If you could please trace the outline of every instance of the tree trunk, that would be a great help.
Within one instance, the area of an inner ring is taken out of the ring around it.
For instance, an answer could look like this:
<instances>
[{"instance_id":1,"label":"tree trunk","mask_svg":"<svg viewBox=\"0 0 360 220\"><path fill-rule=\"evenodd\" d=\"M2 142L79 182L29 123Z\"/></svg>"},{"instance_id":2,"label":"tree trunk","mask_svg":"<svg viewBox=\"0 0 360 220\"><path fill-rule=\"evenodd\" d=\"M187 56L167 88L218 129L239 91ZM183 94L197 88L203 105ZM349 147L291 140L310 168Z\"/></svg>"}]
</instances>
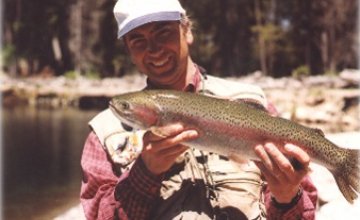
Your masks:
<instances>
[{"instance_id":1,"label":"tree trunk","mask_svg":"<svg viewBox=\"0 0 360 220\"><path fill-rule=\"evenodd\" d=\"M70 51L70 55L72 58L74 65L74 70L79 73L82 73L83 70L82 65L83 61L82 59L83 55L82 48L82 10L83 0L79 0L72 4L69 8L69 18L68 22L69 30L69 35L68 46Z\"/></svg>"},{"instance_id":2,"label":"tree trunk","mask_svg":"<svg viewBox=\"0 0 360 220\"><path fill-rule=\"evenodd\" d=\"M260 29L257 37L259 46L259 56L261 68L261 70L264 75L268 75L266 57L266 46L265 41L262 35ZM258 0L255 0L255 10L256 26L258 27L262 27L263 25L261 19L261 9Z\"/></svg>"}]
</instances>

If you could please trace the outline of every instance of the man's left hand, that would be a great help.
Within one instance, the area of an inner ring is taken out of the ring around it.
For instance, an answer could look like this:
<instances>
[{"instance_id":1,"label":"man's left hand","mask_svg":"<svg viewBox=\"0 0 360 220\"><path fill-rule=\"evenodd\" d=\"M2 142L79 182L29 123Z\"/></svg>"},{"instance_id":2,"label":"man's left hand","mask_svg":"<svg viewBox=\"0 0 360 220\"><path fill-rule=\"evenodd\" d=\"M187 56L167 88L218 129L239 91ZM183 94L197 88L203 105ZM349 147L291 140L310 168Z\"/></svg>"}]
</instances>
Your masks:
<instances>
[{"instance_id":1,"label":"man's left hand","mask_svg":"<svg viewBox=\"0 0 360 220\"><path fill-rule=\"evenodd\" d=\"M295 197L299 190L300 184L305 175L307 175L309 168L310 158L308 154L303 150L299 147L291 144L286 144L283 146L277 146L273 143L267 143L263 145L257 145L255 148L255 152L262 162L259 161L255 162L261 171L268 183L269 190L271 191L272 195L278 203L289 203ZM293 158L297 160L301 165L301 169L295 169L291 163L288 158Z\"/></svg>"}]
</instances>

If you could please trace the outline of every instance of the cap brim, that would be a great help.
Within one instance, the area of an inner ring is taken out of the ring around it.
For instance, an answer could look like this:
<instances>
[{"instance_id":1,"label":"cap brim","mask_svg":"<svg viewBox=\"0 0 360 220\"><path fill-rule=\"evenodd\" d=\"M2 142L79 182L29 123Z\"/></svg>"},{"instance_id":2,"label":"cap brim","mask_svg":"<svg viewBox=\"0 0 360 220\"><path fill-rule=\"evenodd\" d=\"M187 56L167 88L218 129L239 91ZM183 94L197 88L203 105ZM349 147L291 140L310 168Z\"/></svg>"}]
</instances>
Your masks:
<instances>
[{"instance_id":1,"label":"cap brim","mask_svg":"<svg viewBox=\"0 0 360 220\"><path fill-rule=\"evenodd\" d=\"M122 38L125 34L134 29L145 24L158 21L176 21L181 19L181 13L177 11L175 12L161 12L150 14L145 15L132 20L128 23L122 28L120 29L119 27L118 38Z\"/></svg>"}]
</instances>

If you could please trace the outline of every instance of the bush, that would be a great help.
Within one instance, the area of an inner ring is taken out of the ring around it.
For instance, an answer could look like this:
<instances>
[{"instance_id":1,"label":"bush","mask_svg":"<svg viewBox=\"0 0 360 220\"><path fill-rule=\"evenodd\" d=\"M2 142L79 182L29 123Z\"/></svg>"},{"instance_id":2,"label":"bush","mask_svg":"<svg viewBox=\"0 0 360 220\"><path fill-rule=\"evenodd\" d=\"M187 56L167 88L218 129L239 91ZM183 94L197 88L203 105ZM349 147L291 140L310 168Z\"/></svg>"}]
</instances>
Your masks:
<instances>
[{"instance_id":1,"label":"bush","mask_svg":"<svg viewBox=\"0 0 360 220\"><path fill-rule=\"evenodd\" d=\"M293 77L298 78L302 78L310 75L310 70L308 66L307 65L304 65L300 66L293 70L291 74L292 76Z\"/></svg>"},{"instance_id":2,"label":"bush","mask_svg":"<svg viewBox=\"0 0 360 220\"><path fill-rule=\"evenodd\" d=\"M64 73L65 78L68 79L73 80L77 79L80 75L77 71L71 70L73 71L68 71Z\"/></svg>"},{"instance_id":3,"label":"bush","mask_svg":"<svg viewBox=\"0 0 360 220\"><path fill-rule=\"evenodd\" d=\"M84 75L85 78L90 79L96 80L101 78L100 75L100 73L93 71L89 71L91 72L86 72Z\"/></svg>"}]
</instances>

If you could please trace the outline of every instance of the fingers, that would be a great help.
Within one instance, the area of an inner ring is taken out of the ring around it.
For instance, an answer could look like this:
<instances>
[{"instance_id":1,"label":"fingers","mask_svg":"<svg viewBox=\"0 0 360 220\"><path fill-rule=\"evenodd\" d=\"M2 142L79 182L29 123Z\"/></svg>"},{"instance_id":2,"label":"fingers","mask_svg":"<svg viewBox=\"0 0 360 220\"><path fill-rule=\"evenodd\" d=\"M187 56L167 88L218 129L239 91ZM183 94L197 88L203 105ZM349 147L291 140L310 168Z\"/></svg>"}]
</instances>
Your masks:
<instances>
[{"instance_id":1,"label":"fingers","mask_svg":"<svg viewBox=\"0 0 360 220\"><path fill-rule=\"evenodd\" d=\"M165 126L156 128L149 131L144 134L144 145L146 146L147 150L151 150L155 152L161 152L169 148L171 148L182 143L198 137L198 132L195 130L184 130L184 127L180 124L172 124Z\"/></svg>"},{"instance_id":2,"label":"fingers","mask_svg":"<svg viewBox=\"0 0 360 220\"><path fill-rule=\"evenodd\" d=\"M278 202L283 203L287 203L291 201L299 190L299 187L303 178L307 173L310 160L309 155L303 150L299 147L291 144L280 145L276 145L272 143L267 143L263 145L259 145L255 147L255 152L262 161L256 161L255 163L258 167L265 178L268 186L271 193ZM298 170L293 166L288 157L293 158L301 165L302 169Z\"/></svg>"},{"instance_id":3,"label":"fingers","mask_svg":"<svg viewBox=\"0 0 360 220\"><path fill-rule=\"evenodd\" d=\"M295 170L290 162L286 156L282 153L280 151L278 147L271 143L268 143L264 145L264 147L266 151L269 155L272 160L275 164L278 169L279 170L274 170L279 172L274 174L280 175L279 174L280 172L284 174L288 177L290 177L293 175L294 175Z\"/></svg>"},{"instance_id":4,"label":"fingers","mask_svg":"<svg viewBox=\"0 0 360 220\"><path fill-rule=\"evenodd\" d=\"M192 130L188 130L188 131L181 132L181 133L171 137L167 137L159 140L150 142L149 146L148 147L149 149L147 150L152 150L155 152L160 152L165 151L169 148L171 148L180 144L186 141L196 138L198 134L197 131Z\"/></svg>"},{"instance_id":5,"label":"fingers","mask_svg":"<svg viewBox=\"0 0 360 220\"><path fill-rule=\"evenodd\" d=\"M182 145L178 145L175 147L171 148L167 150L163 150L165 151L160 153L163 154L164 158L166 158L168 160L174 160L180 155L185 152L188 148L187 146Z\"/></svg>"},{"instance_id":6,"label":"fingers","mask_svg":"<svg viewBox=\"0 0 360 220\"><path fill-rule=\"evenodd\" d=\"M181 143L183 143L194 138L198 137L198 132L195 130L187 130L180 124L174 124L165 126L154 128L144 134L143 139L143 145L144 147L141 156L145 164L149 171L156 175L164 172L170 168L175 161L178 156L179 156L189 148Z\"/></svg>"},{"instance_id":7,"label":"fingers","mask_svg":"<svg viewBox=\"0 0 360 220\"><path fill-rule=\"evenodd\" d=\"M260 159L261 159L261 163L256 163L259 168L262 172L267 180L287 181L296 182L302 179L304 175L306 175L308 166L310 161L310 156L300 148L291 144L287 144L283 147L278 147L272 143L267 143L263 145L259 145L255 147L255 152ZM288 157L292 157L299 161L300 167L304 167L306 169L299 170L295 169L291 162L289 161Z\"/></svg>"},{"instance_id":8,"label":"fingers","mask_svg":"<svg viewBox=\"0 0 360 220\"><path fill-rule=\"evenodd\" d=\"M146 132L144 135L144 140L150 141L158 141L167 137L169 137L177 134L184 130L184 126L180 123L175 123L177 124L172 124L160 127L155 127L151 128L151 130Z\"/></svg>"},{"instance_id":9,"label":"fingers","mask_svg":"<svg viewBox=\"0 0 360 220\"><path fill-rule=\"evenodd\" d=\"M284 149L285 153L289 156L294 158L299 162L305 167L309 167L308 166L310 162L310 158L308 154L303 150L299 147L296 146L292 144L285 144Z\"/></svg>"},{"instance_id":10,"label":"fingers","mask_svg":"<svg viewBox=\"0 0 360 220\"><path fill-rule=\"evenodd\" d=\"M265 150L263 145L258 145L256 146L255 147L255 152L267 169L272 170L274 169L272 160L270 158L268 154Z\"/></svg>"},{"instance_id":11,"label":"fingers","mask_svg":"<svg viewBox=\"0 0 360 220\"><path fill-rule=\"evenodd\" d=\"M271 172L269 170L264 164L264 163L258 161L254 161L256 165L260 170L263 175L268 182L273 183L277 183L278 181L278 180L275 175Z\"/></svg>"},{"instance_id":12,"label":"fingers","mask_svg":"<svg viewBox=\"0 0 360 220\"><path fill-rule=\"evenodd\" d=\"M272 143L268 143L264 145L259 145L255 147L255 151L262 161L262 163L257 163L258 166L267 180L268 181L286 181L287 177L285 172L281 168L278 164L279 163L286 163L283 159L286 159L278 150L275 145L271 144Z\"/></svg>"}]
</instances>

